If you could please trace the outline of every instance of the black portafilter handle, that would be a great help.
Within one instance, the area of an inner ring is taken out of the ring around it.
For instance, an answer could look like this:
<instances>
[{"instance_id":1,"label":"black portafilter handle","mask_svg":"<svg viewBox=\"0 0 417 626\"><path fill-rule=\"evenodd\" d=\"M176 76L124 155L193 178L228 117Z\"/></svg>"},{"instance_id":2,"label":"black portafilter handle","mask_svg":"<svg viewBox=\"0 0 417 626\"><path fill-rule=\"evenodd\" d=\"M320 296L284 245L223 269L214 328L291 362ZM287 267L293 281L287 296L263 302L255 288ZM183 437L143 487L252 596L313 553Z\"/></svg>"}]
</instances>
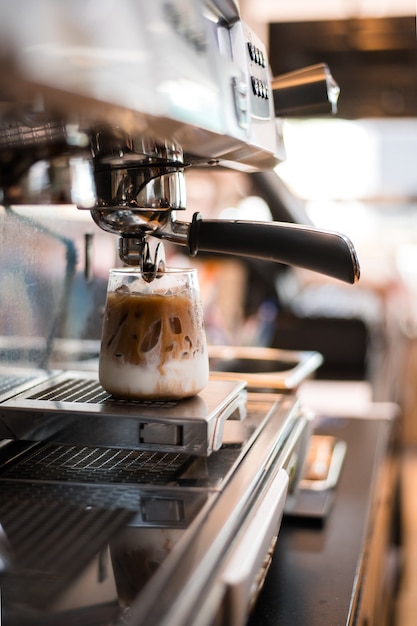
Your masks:
<instances>
[{"instance_id":1,"label":"black portafilter handle","mask_svg":"<svg viewBox=\"0 0 417 626\"><path fill-rule=\"evenodd\" d=\"M335 232L321 230L310 226L278 222L259 222L232 220L203 220L200 213L195 213L190 226L188 244L191 255L195 256L199 251L214 252L249 257L277 262L310 270L353 284L359 280L360 272L359 262L352 242L345 236Z\"/></svg>"}]
</instances>

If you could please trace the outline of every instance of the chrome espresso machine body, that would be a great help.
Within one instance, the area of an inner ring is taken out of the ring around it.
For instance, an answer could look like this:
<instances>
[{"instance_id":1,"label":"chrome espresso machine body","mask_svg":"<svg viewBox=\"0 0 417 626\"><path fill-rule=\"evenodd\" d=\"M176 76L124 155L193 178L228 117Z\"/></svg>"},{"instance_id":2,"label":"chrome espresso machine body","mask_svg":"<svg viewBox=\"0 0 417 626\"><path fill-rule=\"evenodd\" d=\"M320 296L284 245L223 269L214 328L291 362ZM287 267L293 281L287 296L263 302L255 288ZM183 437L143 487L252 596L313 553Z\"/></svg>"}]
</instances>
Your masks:
<instances>
[{"instance_id":1,"label":"chrome espresso machine body","mask_svg":"<svg viewBox=\"0 0 417 626\"><path fill-rule=\"evenodd\" d=\"M338 90L325 65L271 79L265 47L242 20L235 1L161 0L15 1L0 0L0 221L1 255L0 300L0 579L3 623L7 626L85 624L178 625L243 624L261 585L288 498L297 486L310 433L311 416L293 393L300 379L313 373L320 363L321 355L272 352L273 365L285 375L256 377L214 375L199 396L179 402L127 402L108 396L97 381L97 350L108 269L117 262L112 245L118 240L118 262L139 267L151 277L165 266L161 246L153 248L152 240L185 246L191 256L202 250L250 256L305 267L354 284L359 277L359 266L352 244L345 236L296 224L208 220L196 213L189 223L176 218L186 206L184 179L185 168L221 166L249 172L270 169L285 156L278 116L335 109Z\"/></svg>"}]
</instances>

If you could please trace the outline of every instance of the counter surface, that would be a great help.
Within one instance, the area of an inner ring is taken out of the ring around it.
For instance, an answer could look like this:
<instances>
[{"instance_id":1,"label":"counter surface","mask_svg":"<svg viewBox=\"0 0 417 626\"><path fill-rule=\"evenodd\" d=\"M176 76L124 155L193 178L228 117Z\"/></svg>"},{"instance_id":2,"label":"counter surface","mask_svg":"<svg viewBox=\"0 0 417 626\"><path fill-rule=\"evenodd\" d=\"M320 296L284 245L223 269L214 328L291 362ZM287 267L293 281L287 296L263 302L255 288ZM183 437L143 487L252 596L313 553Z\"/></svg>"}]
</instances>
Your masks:
<instances>
[{"instance_id":1,"label":"counter surface","mask_svg":"<svg viewBox=\"0 0 417 626\"><path fill-rule=\"evenodd\" d=\"M321 523L315 520L284 518L272 562L263 588L248 622L248 626L339 626L352 623L357 607L356 601L362 582L362 572L365 565L367 539L373 517L373 505L378 474L387 453L392 423L390 419L329 418L320 418L314 432L333 435L347 443L347 450L331 510Z\"/></svg>"}]
</instances>

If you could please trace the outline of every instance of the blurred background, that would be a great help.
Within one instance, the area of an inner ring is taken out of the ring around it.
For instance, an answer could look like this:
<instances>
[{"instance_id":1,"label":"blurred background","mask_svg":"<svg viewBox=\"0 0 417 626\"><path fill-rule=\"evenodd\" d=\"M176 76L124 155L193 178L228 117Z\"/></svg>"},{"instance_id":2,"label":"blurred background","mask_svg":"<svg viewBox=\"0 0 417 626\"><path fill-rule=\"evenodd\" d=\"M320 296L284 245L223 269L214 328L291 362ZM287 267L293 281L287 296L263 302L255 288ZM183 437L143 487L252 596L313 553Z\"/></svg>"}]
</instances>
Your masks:
<instances>
[{"instance_id":1,"label":"blurred background","mask_svg":"<svg viewBox=\"0 0 417 626\"><path fill-rule=\"evenodd\" d=\"M367 0L312 3L301 0L285 3L246 0L241 4L246 18L268 44L273 76L325 60L341 90L336 118L287 119L282 122L288 158L275 171L298 205L293 211L303 210L314 225L343 232L351 238L357 250L361 266L361 281L353 289L321 276L300 270L283 272L278 281L279 305L274 342L283 347L314 347L324 354L325 362L319 374L325 377L370 379L375 398L399 401L404 410L403 435L407 443L417 442L416 395L417 229L415 159L417 144L417 73L416 6L414 0Z\"/></svg>"},{"instance_id":2,"label":"blurred background","mask_svg":"<svg viewBox=\"0 0 417 626\"><path fill-rule=\"evenodd\" d=\"M403 435L408 444L417 442L416 393L417 331L417 181L414 170L417 147L417 55L415 1L323 1L316 3L300 0L289 3L242 1L243 17L268 45L273 76L324 61L341 89L336 117L283 119L286 159L273 173L250 175L217 172L208 177L194 171L187 173L188 207L204 214L242 219L268 219L299 222L342 232L351 238L357 250L361 266L361 280L354 288L309 271L222 258L222 280L213 280L211 290L206 288L209 339L213 342L273 346L292 349L318 349L325 357L317 377L370 382L374 399L399 402L404 409ZM205 260L206 273L215 274L215 259ZM200 273L203 284L207 275Z\"/></svg>"},{"instance_id":3,"label":"blurred background","mask_svg":"<svg viewBox=\"0 0 417 626\"><path fill-rule=\"evenodd\" d=\"M169 265L194 265L198 267L208 341L213 345L258 346L319 351L325 359L316 374L316 379L366 382L372 401L397 403L401 409L399 440L404 451L413 450L410 495L417 479L417 310L417 49L415 0L240 0L242 17L267 45L273 77L324 61L341 89L336 116L281 119L287 157L274 171L252 174L224 170L191 168L186 172L187 212L177 217L186 221L197 211L207 218L294 222L342 232L353 241L361 266L361 280L353 287L311 272L282 265L215 254L200 254L192 261L177 247L166 246ZM0 363L16 365L95 367L97 361L109 268L119 265L116 237L95 227L88 211L79 211L73 206L0 206ZM406 499L415 535L409 563L417 563L417 503L414 496ZM32 172L40 181L45 174L41 164ZM417 582L417 570L409 575Z\"/></svg>"},{"instance_id":4,"label":"blurred background","mask_svg":"<svg viewBox=\"0 0 417 626\"><path fill-rule=\"evenodd\" d=\"M177 217L187 221L196 210L206 217L297 222L347 234L356 248L361 266L361 280L353 287L308 271L265 262L205 254L191 260L177 247L166 247L170 264L198 265L209 342L215 344L268 346L300 350L317 350L325 356L317 378L369 381L373 399L398 402L404 408L403 435L408 443L417 443L417 388L415 384L417 363L417 180L415 164L417 149L417 51L415 2L410 0L336 0L276 2L269 0L241 0L242 17L267 45L273 76L325 61L341 90L337 116L280 119L286 147L286 159L273 171L251 174L223 170L191 168L186 173L187 213ZM116 238L93 225L89 212L62 206L0 208L1 261L0 294L7 294L0 306L0 346L2 361L13 363L28 359L37 365L96 359L109 268L119 264ZM44 175L41 164L32 174L41 180Z\"/></svg>"}]
</instances>

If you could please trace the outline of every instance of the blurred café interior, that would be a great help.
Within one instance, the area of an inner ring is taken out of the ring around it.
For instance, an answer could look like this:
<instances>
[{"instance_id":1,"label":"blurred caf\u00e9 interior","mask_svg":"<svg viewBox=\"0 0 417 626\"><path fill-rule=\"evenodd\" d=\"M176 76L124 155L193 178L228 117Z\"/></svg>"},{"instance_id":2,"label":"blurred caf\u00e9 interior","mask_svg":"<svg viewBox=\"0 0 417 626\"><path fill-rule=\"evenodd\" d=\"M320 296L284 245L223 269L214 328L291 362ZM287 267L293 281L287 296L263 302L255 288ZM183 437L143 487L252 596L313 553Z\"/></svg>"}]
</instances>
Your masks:
<instances>
[{"instance_id":1,"label":"blurred caf\u00e9 interior","mask_svg":"<svg viewBox=\"0 0 417 626\"><path fill-rule=\"evenodd\" d=\"M417 61L416 9L414 0L240 0L241 17L266 45L273 77L325 61L340 88L337 114L304 115L302 111L279 120L286 155L274 169L250 173L228 168L188 168L185 173L187 206L180 218L190 221L196 211L208 219L273 221L303 224L346 234L355 246L361 269L360 280L354 286L303 268L263 260L203 252L192 259L173 243L164 243L169 266L197 266L208 342L212 346L280 349L287 351L316 351L323 357L320 366L297 390L302 402L319 414L357 419L390 421L390 439L374 471L367 496L370 508L365 526L367 565L359 566L351 580L360 578L363 566L371 583L363 588L362 603L351 600L344 624L412 626L417 612L417 305ZM109 268L120 265L114 235L96 228L88 212L63 204L58 209L46 203L35 208L21 205L0 209L0 352L2 365L14 366L27 362L72 370L89 370L97 362ZM256 605L249 624L333 624L332 617L313 617L306 621L274 621ZM331 540L317 529L332 528L332 513L306 537L312 552L317 553L315 541ZM284 515L284 543L291 548L307 532L301 524L294 533ZM259 603L266 602L274 578L267 578ZM41 163L31 174L40 179L46 174ZM348 464L341 467L341 482ZM345 498L356 498L353 490Z\"/></svg>"},{"instance_id":2,"label":"blurred caf\u00e9 interior","mask_svg":"<svg viewBox=\"0 0 417 626\"><path fill-rule=\"evenodd\" d=\"M283 121L288 159L277 167L278 176L292 192L313 224L348 233L357 249L361 265L361 279L353 290L332 280L297 269L282 277L275 338L276 345L294 348L315 346L326 358L317 378L366 381L372 400L399 404L400 414L397 435L401 500L402 569L391 623L400 626L411 625L415 622L417 589L417 500L414 493L417 476L417 427L416 404L417 349L415 329L416 314L415 237L415 185L412 165L416 139L416 7L414 2L326 2L310 3L301 1L279 7L266 0L255 4L249 1L243 4L253 20L265 10L259 29L266 28L273 75L288 71L295 58L302 66L325 57L341 87L337 116L330 119L300 119ZM362 624L386 623L369 617Z\"/></svg>"},{"instance_id":3,"label":"blurred caf\u00e9 interior","mask_svg":"<svg viewBox=\"0 0 417 626\"><path fill-rule=\"evenodd\" d=\"M281 8L266 1L254 4L249 1L245 3L252 18L264 8L273 74L288 70L294 58L316 62L319 57L326 58L341 87L337 117L330 119L301 119L284 121L287 160L277 167L278 176L301 202L302 208L314 224L348 233L357 248L361 266L361 279L353 291L337 282L298 269L285 277L274 339L278 345L294 348L314 346L326 356L318 378L367 381L372 400L397 403L400 408L398 444L401 498L402 557L403 563L393 623L402 626L414 623L416 613L417 501L414 494L417 477L416 352L415 316L416 312L415 239L415 185L412 165L416 139L416 63L415 2L324 2L314 3L298 2ZM370 618L366 623L380 623Z\"/></svg>"},{"instance_id":4,"label":"blurred caf\u00e9 interior","mask_svg":"<svg viewBox=\"0 0 417 626\"><path fill-rule=\"evenodd\" d=\"M238 173L218 173L210 178L191 171L188 189L189 207L192 203L230 219L248 219L255 214L267 220L295 221L345 233L353 240L361 265L361 280L353 287L300 268L279 267L276 271L256 261L223 260L222 278L209 283L207 331L212 342L277 347L292 350L318 350L325 358L310 387L308 382L299 392L314 404L342 403L341 411L360 411L361 402L394 403L400 407L397 440L401 491L402 569L393 624L404 626L414 624L417 607L417 500L414 493L417 479L417 285L416 186L413 163L417 145L417 61L415 2L307 2L280 3L243 1L242 5L247 20L268 42L273 76L326 59L341 88L337 117L293 118L282 121L287 157L275 170L277 177L266 174L253 175L251 180ZM205 272L216 272L213 260L206 263L201 278L204 284ZM320 386L320 381L334 381L334 387ZM350 381L361 381L358 387L350 387ZM223 289L234 298L224 298Z\"/></svg>"}]
</instances>

